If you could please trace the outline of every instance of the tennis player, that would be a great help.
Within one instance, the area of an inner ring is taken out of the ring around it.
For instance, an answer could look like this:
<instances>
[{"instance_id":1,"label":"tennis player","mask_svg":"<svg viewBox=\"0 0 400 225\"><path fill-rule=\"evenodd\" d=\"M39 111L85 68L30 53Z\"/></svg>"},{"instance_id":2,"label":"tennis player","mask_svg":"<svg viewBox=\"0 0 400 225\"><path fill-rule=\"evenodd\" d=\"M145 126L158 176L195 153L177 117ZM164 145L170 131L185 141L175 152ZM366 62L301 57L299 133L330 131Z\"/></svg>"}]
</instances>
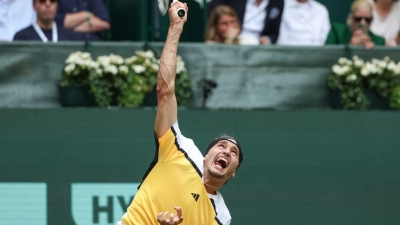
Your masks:
<instances>
[{"instance_id":1,"label":"tennis player","mask_svg":"<svg viewBox=\"0 0 400 225\"><path fill-rule=\"evenodd\" d=\"M231 221L231 216L221 194L218 189L234 176L243 159L243 155L240 144L234 137L222 136L211 141L207 147L205 156L203 156L192 140L182 136L177 120L177 102L174 89L176 72L178 42L188 15L181 18L176 13L180 7L188 10L187 5L175 0L168 11L170 22L167 39L161 56L157 84L158 108L155 123L156 152L153 161L145 174L136 194L131 204L118 224L128 225L175 224L200 225L215 225L219 224L228 225Z\"/></svg>"}]
</instances>

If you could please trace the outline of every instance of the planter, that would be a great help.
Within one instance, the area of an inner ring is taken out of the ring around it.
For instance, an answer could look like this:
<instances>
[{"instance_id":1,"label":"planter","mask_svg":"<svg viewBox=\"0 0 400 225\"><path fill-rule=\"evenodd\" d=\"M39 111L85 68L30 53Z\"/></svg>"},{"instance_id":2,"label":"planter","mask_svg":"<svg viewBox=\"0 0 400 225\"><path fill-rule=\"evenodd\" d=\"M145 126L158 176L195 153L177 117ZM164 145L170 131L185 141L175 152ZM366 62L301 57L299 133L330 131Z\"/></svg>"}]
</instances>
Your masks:
<instances>
[{"instance_id":1,"label":"planter","mask_svg":"<svg viewBox=\"0 0 400 225\"><path fill-rule=\"evenodd\" d=\"M341 98L340 91L338 90L333 90L329 88L328 89L329 91L328 96L328 100L332 109L341 109L343 108L341 102Z\"/></svg>"},{"instance_id":2,"label":"planter","mask_svg":"<svg viewBox=\"0 0 400 225\"><path fill-rule=\"evenodd\" d=\"M377 94L377 93L370 90L364 90L364 92L367 98L370 102L369 109L375 109L388 110L390 109L389 104L389 98L384 98Z\"/></svg>"},{"instance_id":3,"label":"planter","mask_svg":"<svg viewBox=\"0 0 400 225\"><path fill-rule=\"evenodd\" d=\"M93 96L89 94L89 90L80 86L74 85L70 85L72 86L62 87L59 86L59 90L60 102L62 106L68 107L89 106L97 106L97 104Z\"/></svg>"},{"instance_id":4,"label":"planter","mask_svg":"<svg viewBox=\"0 0 400 225\"><path fill-rule=\"evenodd\" d=\"M364 90L364 93L370 102L368 109L373 109L388 110L390 109L389 104L389 98L384 98L380 96L375 92L370 90ZM339 90L335 90L329 89L329 93L328 98L330 105L332 109L342 109L340 92Z\"/></svg>"}]
</instances>

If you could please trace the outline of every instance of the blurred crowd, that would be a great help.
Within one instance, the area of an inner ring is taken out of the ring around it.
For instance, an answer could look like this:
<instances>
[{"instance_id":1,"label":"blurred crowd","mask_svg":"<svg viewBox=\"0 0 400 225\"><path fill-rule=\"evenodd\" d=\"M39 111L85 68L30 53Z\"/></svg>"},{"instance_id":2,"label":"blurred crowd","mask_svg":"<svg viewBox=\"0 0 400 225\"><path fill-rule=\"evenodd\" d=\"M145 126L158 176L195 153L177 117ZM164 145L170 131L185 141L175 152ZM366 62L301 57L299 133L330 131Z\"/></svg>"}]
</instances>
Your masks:
<instances>
[{"instance_id":1,"label":"blurred crowd","mask_svg":"<svg viewBox=\"0 0 400 225\"><path fill-rule=\"evenodd\" d=\"M326 7L317 1L313 0L245 0L241 1L227 0L211 0L209 5L210 15L206 32L205 39L209 43L243 44L258 44L267 45L271 44L305 46L317 46L337 44L347 44L357 46L363 46L368 50L377 45L396 46L400 44L400 3L396 0L355 0L352 4L348 15L346 24L331 22L329 18L329 13Z\"/></svg>"},{"instance_id":2,"label":"blurred crowd","mask_svg":"<svg viewBox=\"0 0 400 225\"><path fill-rule=\"evenodd\" d=\"M327 8L316 0L210 0L208 5L209 17L204 39L206 43L219 43L243 45L273 45L318 46L336 44L346 44L363 47L370 49L377 45L395 46L400 45L400 3L396 0L354 0L350 8L346 24L331 22ZM64 40L75 41L80 41L84 40L95 41L101 40L101 32L110 29L110 19L103 1L99 0L0 0L0 41L34 40L46 42L51 41L55 42Z\"/></svg>"},{"instance_id":3,"label":"blurred crowd","mask_svg":"<svg viewBox=\"0 0 400 225\"><path fill-rule=\"evenodd\" d=\"M101 40L100 32L110 28L110 19L106 8L103 2L98 0L0 0L0 41L40 40L44 42L51 40L53 42L70 40L68 41L89 40L94 41Z\"/></svg>"}]
</instances>

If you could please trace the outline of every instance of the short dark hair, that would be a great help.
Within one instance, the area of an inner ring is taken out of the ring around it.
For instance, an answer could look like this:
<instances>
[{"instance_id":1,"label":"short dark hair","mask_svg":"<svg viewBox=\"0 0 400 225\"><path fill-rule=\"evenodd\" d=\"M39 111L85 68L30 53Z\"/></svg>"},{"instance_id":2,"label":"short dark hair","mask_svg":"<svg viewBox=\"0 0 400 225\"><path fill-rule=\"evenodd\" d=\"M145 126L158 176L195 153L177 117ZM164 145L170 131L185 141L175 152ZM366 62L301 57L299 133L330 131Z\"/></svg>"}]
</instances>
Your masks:
<instances>
[{"instance_id":1,"label":"short dark hair","mask_svg":"<svg viewBox=\"0 0 400 225\"><path fill-rule=\"evenodd\" d=\"M217 143L222 140L227 140L231 142L237 146L239 150L239 164L237 169L239 168L241 163L242 163L243 159L243 154L241 146L239 141L234 137L229 135L224 134L210 141L205 152L205 155L207 155L207 154L212 147Z\"/></svg>"}]
</instances>

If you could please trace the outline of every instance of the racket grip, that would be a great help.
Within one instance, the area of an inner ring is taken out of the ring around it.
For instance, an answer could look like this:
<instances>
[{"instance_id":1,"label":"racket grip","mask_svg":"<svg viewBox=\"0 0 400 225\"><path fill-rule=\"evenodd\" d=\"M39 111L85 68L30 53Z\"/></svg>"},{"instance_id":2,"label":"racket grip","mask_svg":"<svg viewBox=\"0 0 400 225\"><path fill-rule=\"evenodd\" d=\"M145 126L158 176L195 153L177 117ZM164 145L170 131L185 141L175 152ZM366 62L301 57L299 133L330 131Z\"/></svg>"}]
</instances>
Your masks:
<instances>
[{"instance_id":1,"label":"racket grip","mask_svg":"<svg viewBox=\"0 0 400 225\"><path fill-rule=\"evenodd\" d=\"M177 11L178 16L182 18L183 17L184 17L186 13L185 9L181 8L180 7Z\"/></svg>"}]
</instances>

